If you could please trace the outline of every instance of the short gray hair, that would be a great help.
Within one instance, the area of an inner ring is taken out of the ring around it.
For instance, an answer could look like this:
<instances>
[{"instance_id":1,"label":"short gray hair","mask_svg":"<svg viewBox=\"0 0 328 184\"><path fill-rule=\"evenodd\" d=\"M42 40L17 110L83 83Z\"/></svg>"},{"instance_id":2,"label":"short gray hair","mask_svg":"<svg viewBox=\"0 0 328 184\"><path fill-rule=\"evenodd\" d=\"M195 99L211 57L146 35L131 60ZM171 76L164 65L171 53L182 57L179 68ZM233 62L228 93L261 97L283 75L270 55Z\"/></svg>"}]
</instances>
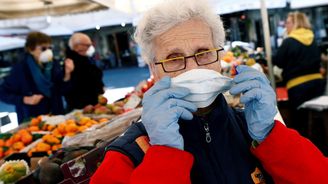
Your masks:
<instances>
[{"instance_id":1,"label":"short gray hair","mask_svg":"<svg viewBox=\"0 0 328 184\"><path fill-rule=\"evenodd\" d=\"M210 6L208 0L168 0L161 3L147 11L139 22L136 31L134 35L135 40L139 45L142 49L141 55L147 64L155 60L155 54L153 46L153 39L158 36L162 34L178 24L189 20L195 18L199 18L205 22L210 28L212 32L212 36L215 47L223 46L225 39L225 34L223 24L219 16L214 11Z\"/></svg>"},{"instance_id":2,"label":"short gray hair","mask_svg":"<svg viewBox=\"0 0 328 184\"><path fill-rule=\"evenodd\" d=\"M73 50L74 46L77 44L79 44L81 39L80 38L86 34L78 32L76 33L74 33L70 38L68 42L68 45L71 50Z\"/></svg>"}]
</instances>

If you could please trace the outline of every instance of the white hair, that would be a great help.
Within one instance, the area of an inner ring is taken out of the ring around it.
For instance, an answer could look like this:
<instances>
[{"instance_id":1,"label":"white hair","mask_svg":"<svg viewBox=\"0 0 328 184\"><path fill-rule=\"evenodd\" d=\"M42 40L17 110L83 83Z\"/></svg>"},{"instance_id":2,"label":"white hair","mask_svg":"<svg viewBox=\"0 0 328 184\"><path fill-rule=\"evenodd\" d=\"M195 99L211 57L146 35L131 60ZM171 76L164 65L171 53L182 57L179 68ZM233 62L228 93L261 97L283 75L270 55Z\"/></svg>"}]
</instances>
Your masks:
<instances>
[{"instance_id":1,"label":"white hair","mask_svg":"<svg viewBox=\"0 0 328 184\"><path fill-rule=\"evenodd\" d=\"M78 33L74 33L70 38L68 42L68 45L71 50L73 50L75 45L80 43L82 41L80 41L82 36L87 36L87 35L83 33L77 32Z\"/></svg>"},{"instance_id":2,"label":"white hair","mask_svg":"<svg viewBox=\"0 0 328 184\"><path fill-rule=\"evenodd\" d=\"M168 0L161 3L147 11L139 22L136 30L134 36L135 40L139 45L142 49L141 55L147 64L155 60L155 54L153 44L153 39L167 31L178 24L187 21L191 19L198 18L204 21L210 28L212 32L213 42L215 47L223 46L225 39L225 34L223 24L219 16L214 11L210 6L208 0Z\"/></svg>"}]
</instances>

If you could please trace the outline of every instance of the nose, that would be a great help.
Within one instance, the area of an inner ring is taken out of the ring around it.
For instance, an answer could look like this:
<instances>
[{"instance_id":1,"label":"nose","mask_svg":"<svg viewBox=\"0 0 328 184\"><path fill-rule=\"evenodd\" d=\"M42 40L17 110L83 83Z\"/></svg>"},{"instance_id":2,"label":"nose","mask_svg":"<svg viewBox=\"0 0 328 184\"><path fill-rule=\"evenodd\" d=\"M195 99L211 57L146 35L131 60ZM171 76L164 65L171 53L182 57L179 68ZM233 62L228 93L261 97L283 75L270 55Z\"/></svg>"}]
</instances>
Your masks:
<instances>
[{"instance_id":1,"label":"nose","mask_svg":"<svg viewBox=\"0 0 328 184\"><path fill-rule=\"evenodd\" d=\"M195 57L189 57L191 58L187 58L186 61L186 70L190 70L199 68L199 67L196 62Z\"/></svg>"}]
</instances>

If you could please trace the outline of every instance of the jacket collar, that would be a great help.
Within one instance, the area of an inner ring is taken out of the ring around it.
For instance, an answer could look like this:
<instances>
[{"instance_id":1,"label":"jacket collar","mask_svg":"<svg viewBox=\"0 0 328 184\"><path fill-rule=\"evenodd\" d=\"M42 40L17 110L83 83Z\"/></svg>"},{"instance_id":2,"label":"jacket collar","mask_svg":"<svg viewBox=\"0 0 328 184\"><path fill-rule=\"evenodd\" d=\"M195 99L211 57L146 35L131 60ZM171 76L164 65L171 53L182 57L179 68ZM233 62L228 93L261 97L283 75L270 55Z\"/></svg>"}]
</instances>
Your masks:
<instances>
[{"instance_id":1,"label":"jacket collar","mask_svg":"<svg viewBox=\"0 0 328 184\"><path fill-rule=\"evenodd\" d=\"M298 29L296 29L290 32L290 35L289 33L288 37L293 38L302 43L302 44L307 46L311 45L314 39L314 35L312 31L308 29L300 28Z\"/></svg>"}]
</instances>

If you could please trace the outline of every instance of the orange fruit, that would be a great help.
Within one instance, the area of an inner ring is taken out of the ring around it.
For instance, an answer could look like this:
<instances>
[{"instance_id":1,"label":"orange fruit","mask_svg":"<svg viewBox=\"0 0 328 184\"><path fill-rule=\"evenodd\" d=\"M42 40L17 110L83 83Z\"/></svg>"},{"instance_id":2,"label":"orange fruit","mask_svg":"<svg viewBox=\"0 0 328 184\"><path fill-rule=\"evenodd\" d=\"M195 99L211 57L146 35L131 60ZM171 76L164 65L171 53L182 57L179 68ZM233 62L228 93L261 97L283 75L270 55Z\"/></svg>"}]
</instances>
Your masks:
<instances>
[{"instance_id":1,"label":"orange fruit","mask_svg":"<svg viewBox=\"0 0 328 184\"><path fill-rule=\"evenodd\" d=\"M78 127L75 123L71 123L71 124L66 125L65 129L67 133L74 133L78 131Z\"/></svg>"},{"instance_id":2,"label":"orange fruit","mask_svg":"<svg viewBox=\"0 0 328 184\"><path fill-rule=\"evenodd\" d=\"M14 134L12 137L13 142L16 142L21 141L22 135L20 134Z\"/></svg>"},{"instance_id":3,"label":"orange fruit","mask_svg":"<svg viewBox=\"0 0 328 184\"><path fill-rule=\"evenodd\" d=\"M33 152L32 151L28 151L27 155L29 156L27 157L32 157Z\"/></svg>"},{"instance_id":4,"label":"orange fruit","mask_svg":"<svg viewBox=\"0 0 328 184\"><path fill-rule=\"evenodd\" d=\"M70 119L66 121L66 124L75 124L76 123L75 120L71 119Z\"/></svg>"},{"instance_id":5,"label":"orange fruit","mask_svg":"<svg viewBox=\"0 0 328 184\"><path fill-rule=\"evenodd\" d=\"M4 155L3 149L4 148L0 147L0 157L1 159Z\"/></svg>"},{"instance_id":6,"label":"orange fruit","mask_svg":"<svg viewBox=\"0 0 328 184\"><path fill-rule=\"evenodd\" d=\"M97 121L100 123L107 122L109 120L106 118L102 118Z\"/></svg>"},{"instance_id":7,"label":"orange fruit","mask_svg":"<svg viewBox=\"0 0 328 184\"><path fill-rule=\"evenodd\" d=\"M46 142L47 141L49 136L51 135L49 134L47 134L43 136L42 139L42 140Z\"/></svg>"},{"instance_id":8,"label":"orange fruit","mask_svg":"<svg viewBox=\"0 0 328 184\"><path fill-rule=\"evenodd\" d=\"M91 119L88 117L82 117L79 122L80 125L84 125Z\"/></svg>"},{"instance_id":9,"label":"orange fruit","mask_svg":"<svg viewBox=\"0 0 328 184\"><path fill-rule=\"evenodd\" d=\"M59 124L57 128L59 133L62 135L65 135L66 134L66 130L65 129L66 125L64 123L60 123L62 124Z\"/></svg>"},{"instance_id":10,"label":"orange fruit","mask_svg":"<svg viewBox=\"0 0 328 184\"><path fill-rule=\"evenodd\" d=\"M61 144L57 144L52 146L52 151L56 151L62 147L62 145Z\"/></svg>"},{"instance_id":11,"label":"orange fruit","mask_svg":"<svg viewBox=\"0 0 328 184\"><path fill-rule=\"evenodd\" d=\"M22 129L18 131L17 134L22 134L20 135L25 134L27 134L25 133L29 134L28 130L26 129Z\"/></svg>"},{"instance_id":12,"label":"orange fruit","mask_svg":"<svg viewBox=\"0 0 328 184\"><path fill-rule=\"evenodd\" d=\"M12 138L10 138L5 141L5 146L10 147L13 143L13 142Z\"/></svg>"},{"instance_id":13,"label":"orange fruit","mask_svg":"<svg viewBox=\"0 0 328 184\"><path fill-rule=\"evenodd\" d=\"M0 139L0 147L1 147L5 145L5 141L2 139Z\"/></svg>"},{"instance_id":14,"label":"orange fruit","mask_svg":"<svg viewBox=\"0 0 328 184\"><path fill-rule=\"evenodd\" d=\"M3 154L6 156L10 155L15 152L12 148L10 148Z\"/></svg>"},{"instance_id":15,"label":"orange fruit","mask_svg":"<svg viewBox=\"0 0 328 184\"><path fill-rule=\"evenodd\" d=\"M39 152L46 152L50 150L51 148L51 146L50 145L43 142L41 142L37 144L36 147L36 151Z\"/></svg>"},{"instance_id":16,"label":"orange fruit","mask_svg":"<svg viewBox=\"0 0 328 184\"><path fill-rule=\"evenodd\" d=\"M12 147L13 149L19 151L25 147L23 142L15 142Z\"/></svg>"},{"instance_id":17,"label":"orange fruit","mask_svg":"<svg viewBox=\"0 0 328 184\"><path fill-rule=\"evenodd\" d=\"M38 115L40 116L37 116L37 118L41 123L42 119L42 115Z\"/></svg>"},{"instance_id":18,"label":"orange fruit","mask_svg":"<svg viewBox=\"0 0 328 184\"><path fill-rule=\"evenodd\" d=\"M63 136L58 130L56 127L52 132L52 133L55 137L60 138Z\"/></svg>"},{"instance_id":19,"label":"orange fruit","mask_svg":"<svg viewBox=\"0 0 328 184\"><path fill-rule=\"evenodd\" d=\"M93 124L98 124L98 122L94 120L90 120L89 122L91 122Z\"/></svg>"},{"instance_id":20,"label":"orange fruit","mask_svg":"<svg viewBox=\"0 0 328 184\"><path fill-rule=\"evenodd\" d=\"M33 136L31 134L27 133L28 134L24 134L21 139L22 142L26 145L30 144L32 142L33 138Z\"/></svg>"},{"instance_id":21,"label":"orange fruit","mask_svg":"<svg viewBox=\"0 0 328 184\"><path fill-rule=\"evenodd\" d=\"M70 132L65 135L70 137L75 135L75 133L74 132Z\"/></svg>"},{"instance_id":22,"label":"orange fruit","mask_svg":"<svg viewBox=\"0 0 328 184\"><path fill-rule=\"evenodd\" d=\"M54 135L48 134L42 137L42 138L44 142L51 144L59 144L60 142L60 140L56 137Z\"/></svg>"},{"instance_id":23,"label":"orange fruit","mask_svg":"<svg viewBox=\"0 0 328 184\"><path fill-rule=\"evenodd\" d=\"M85 124L85 126L90 127L94 124L91 123L89 122Z\"/></svg>"},{"instance_id":24,"label":"orange fruit","mask_svg":"<svg viewBox=\"0 0 328 184\"><path fill-rule=\"evenodd\" d=\"M34 132L35 131L39 131L39 127L37 126L31 126L27 129L29 129L29 131Z\"/></svg>"},{"instance_id":25,"label":"orange fruit","mask_svg":"<svg viewBox=\"0 0 328 184\"><path fill-rule=\"evenodd\" d=\"M27 152L29 153L27 153L29 157L32 157L33 152L36 152L36 148L34 148L36 147L32 148Z\"/></svg>"},{"instance_id":26,"label":"orange fruit","mask_svg":"<svg viewBox=\"0 0 328 184\"><path fill-rule=\"evenodd\" d=\"M30 124L32 126L38 126L38 124L42 121L38 118L32 118Z\"/></svg>"},{"instance_id":27,"label":"orange fruit","mask_svg":"<svg viewBox=\"0 0 328 184\"><path fill-rule=\"evenodd\" d=\"M46 131L47 131L48 124L46 124L44 123L41 128L41 130Z\"/></svg>"},{"instance_id":28,"label":"orange fruit","mask_svg":"<svg viewBox=\"0 0 328 184\"><path fill-rule=\"evenodd\" d=\"M83 132L89 127L85 126L81 126L79 128L78 126L78 130L81 132Z\"/></svg>"},{"instance_id":29,"label":"orange fruit","mask_svg":"<svg viewBox=\"0 0 328 184\"><path fill-rule=\"evenodd\" d=\"M48 125L47 130L50 131L54 130L56 127L55 125Z\"/></svg>"}]
</instances>

